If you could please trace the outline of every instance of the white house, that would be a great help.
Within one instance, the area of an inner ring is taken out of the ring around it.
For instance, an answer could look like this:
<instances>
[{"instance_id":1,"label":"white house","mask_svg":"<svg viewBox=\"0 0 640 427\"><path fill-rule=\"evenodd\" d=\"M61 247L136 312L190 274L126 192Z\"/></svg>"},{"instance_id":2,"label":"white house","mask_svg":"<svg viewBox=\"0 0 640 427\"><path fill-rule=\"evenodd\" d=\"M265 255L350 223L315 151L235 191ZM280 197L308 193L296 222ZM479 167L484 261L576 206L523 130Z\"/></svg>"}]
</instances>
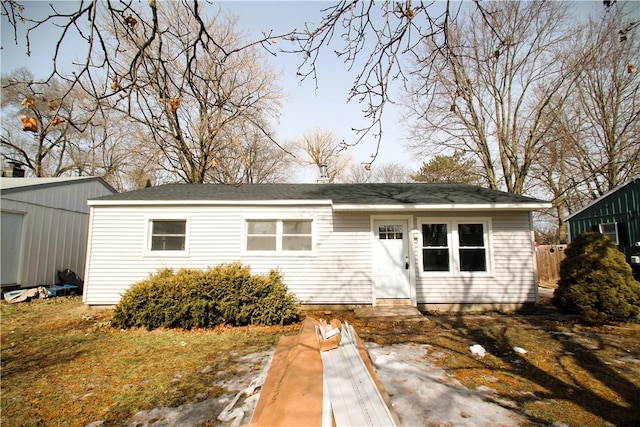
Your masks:
<instances>
[{"instance_id":1,"label":"white house","mask_svg":"<svg viewBox=\"0 0 640 427\"><path fill-rule=\"evenodd\" d=\"M512 308L537 301L537 277L531 211L550 207L549 203L527 197L461 184L251 184L236 186L209 184L173 184L97 198L89 201L91 211L84 298L88 305L114 305L130 286L162 268L205 268L236 261L251 266L253 272L264 273L275 268L283 273L285 283L302 303L322 305L377 305L385 303L409 304L424 309L460 309L466 307Z\"/></svg>"},{"instance_id":2,"label":"white house","mask_svg":"<svg viewBox=\"0 0 640 427\"><path fill-rule=\"evenodd\" d=\"M111 194L116 191L99 177L72 177L70 178L0 178L1 244L1 283L3 287L10 285L34 286L44 284L53 284L58 282L57 271L69 268L82 277L84 271L89 215L87 199Z\"/></svg>"}]
</instances>

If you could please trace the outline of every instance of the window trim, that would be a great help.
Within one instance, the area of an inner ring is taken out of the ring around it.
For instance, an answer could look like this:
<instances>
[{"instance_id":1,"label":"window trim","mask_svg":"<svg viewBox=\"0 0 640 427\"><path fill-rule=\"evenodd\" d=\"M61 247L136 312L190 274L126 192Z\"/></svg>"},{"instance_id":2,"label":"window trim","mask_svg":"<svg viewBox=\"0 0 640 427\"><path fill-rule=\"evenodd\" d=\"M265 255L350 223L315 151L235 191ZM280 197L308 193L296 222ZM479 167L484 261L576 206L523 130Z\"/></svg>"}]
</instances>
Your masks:
<instances>
[{"instance_id":1,"label":"window trim","mask_svg":"<svg viewBox=\"0 0 640 427\"><path fill-rule=\"evenodd\" d=\"M144 241L144 257L159 258L189 257L190 237L190 228L191 220L189 216L179 215L152 215L145 218L146 223ZM185 231L184 250L152 250L153 225L154 221L185 221Z\"/></svg>"},{"instance_id":2,"label":"window trim","mask_svg":"<svg viewBox=\"0 0 640 427\"><path fill-rule=\"evenodd\" d=\"M607 237L617 246L621 245L620 244L619 237L619 231L618 222L610 222L606 223L602 223L598 224L598 229L599 233L606 237ZM609 233L604 233L603 231L603 227L606 226L610 226L613 225L614 227L615 240L613 240L611 234Z\"/></svg>"},{"instance_id":3,"label":"window trim","mask_svg":"<svg viewBox=\"0 0 640 427\"><path fill-rule=\"evenodd\" d=\"M315 256L316 252L317 233L316 232L316 219L310 215L280 215L272 216L247 216L242 219L243 228L242 239L242 254L244 257L259 256L277 256L304 257ZM276 221L276 250L248 250L248 221ZM283 221L307 221L311 222L311 233L307 236L311 236L311 250L282 250L284 234Z\"/></svg>"},{"instance_id":4,"label":"window trim","mask_svg":"<svg viewBox=\"0 0 640 427\"><path fill-rule=\"evenodd\" d=\"M451 218L437 217L417 217L417 228L419 233L416 250L418 257L418 269L420 277L454 277L485 276L489 277L494 275L492 221L491 217L455 217ZM423 248L422 244L423 240L422 229L422 224L446 224L447 228L447 233L449 256L449 271L423 271ZM460 248L460 244L458 232L460 224L483 224L483 231L486 271L461 271Z\"/></svg>"}]
</instances>

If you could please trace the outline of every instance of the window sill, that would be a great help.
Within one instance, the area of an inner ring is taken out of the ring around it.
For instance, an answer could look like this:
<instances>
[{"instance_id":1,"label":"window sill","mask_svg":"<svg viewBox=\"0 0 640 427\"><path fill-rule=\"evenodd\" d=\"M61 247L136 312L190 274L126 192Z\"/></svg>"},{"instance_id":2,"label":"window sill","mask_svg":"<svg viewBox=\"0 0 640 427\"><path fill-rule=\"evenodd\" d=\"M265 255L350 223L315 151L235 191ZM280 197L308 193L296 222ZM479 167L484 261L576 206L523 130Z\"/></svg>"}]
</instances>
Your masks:
<instances>
[{"instance_id":1,"label":"window sill","mask_svg":"<svg viewBox=\"0 0 640 427\"><path fill-rule=\"evenodd\" d=\"M146 251L143 256L145 258L188 258L189 256L188 251Z\"/></svg>"},{"instance_id":2,"label":"window sill","mask_svg":"<svg viewBox=\"0 0 640 427\"><path fill-rule=\"evenodd\" d=\"M241 255L243 257L269 257L273 258L278 257L301 258L311 258L316 257L316 251L243 251Z\"/></svg>"},{"instance_id":3,"label":"window sill","mask_svg":"<svg viewBox=\"0 0 640 427\"><path fill-rule=\"evenodd\" d=\"M441 277L452 278L458 278L481 277L485 277L492 278L496 276L491 272L419 272L418 277L423 278L437 278Z\"/></svg>"}]
</instances>

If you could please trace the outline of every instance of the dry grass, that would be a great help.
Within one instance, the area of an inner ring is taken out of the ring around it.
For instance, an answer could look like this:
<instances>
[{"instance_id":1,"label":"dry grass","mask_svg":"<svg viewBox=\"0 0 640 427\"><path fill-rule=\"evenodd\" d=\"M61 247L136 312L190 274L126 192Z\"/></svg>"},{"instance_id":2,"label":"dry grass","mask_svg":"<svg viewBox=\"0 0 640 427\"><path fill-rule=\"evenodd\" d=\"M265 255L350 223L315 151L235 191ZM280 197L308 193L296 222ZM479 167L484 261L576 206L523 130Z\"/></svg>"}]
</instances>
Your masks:
<instances>
[{"instance_id":1,"label":"dry grass","mask_svg":"<svg viewBox=\"0 0 640 427\"><path fill-rule=\"evenodd\" d=\"M105 425L121 425L137 411L165 406L175 406L192 401L216 397L227 391L215 384L220 377L235 375L239 369L253 369L238 363L243 355L272 348L281 334L297 332L297 327L281 328L223 328L191 331L161 330L150 332L143 330L114 330L109 325L110 311L92 310L82 304L79 297L33 301L29 303L12 305L2 303L1 357L2 369L2 426L82 426L95 420L106 420Z\"/></svg>"},{"instance_id":2,"label":"dry grass","mask_svg":"<svg viewBox=\"0 0 640 427\"><path fill-rule=\"evenodd\" d=\"M397 322L380 329L380 324L370 324L352 319L362 339L383 344L411 342L429 344L428 362L438 365L468 388L489 387L495 391L494 402L522 413L530 426L550 425L556 422L562 422L569 426L640 426L640 325L634 324L613 325L602 327L588 327L577 324L570 318L551 313L547 309L544 315L521 315L429 316L430 322ZM468 347L474 344L481 344L489 353L482 358L472 355ZM517 346L527 350L526 354L521 355L512 350Z\"/></svg>"},{"instance_id":3,"label":"dry grass","mask_svg":"<svg viewBox=\"0 0 640 427\"><path fill-rule=\"evenodd\" d=\"M121 425L137 411L215 397L225 393L216 380L236 375L240 369L251 369L238 362L243 355L272 348L281 334L297 333L298 326L283 328L220 328L215 330L177 331L114 330L108 326L111 311L97 311L86 308L78 298L59 298L14 305L2 304L1 354L2 358L2 426L81 426L94 420L106 420L106 425ZM541 312L524 315L500 315L430 316L428 322L364 322L347 313L331 314L352 322L364 340L385 344L409 342L429 344L431 349L424 363L436 363L469 388L489 387L495 391L495 402L520 411L532 426L562 422L568 425L601 425L632 426L640 423L640 325L617 325L602 327L584 327L546 307ZM469 346L476 343L484 346L490 354L480 359L469 354ZM529 353L518 355L511 350L515 346L524 347Z\"/></svg>"}]
</instances>

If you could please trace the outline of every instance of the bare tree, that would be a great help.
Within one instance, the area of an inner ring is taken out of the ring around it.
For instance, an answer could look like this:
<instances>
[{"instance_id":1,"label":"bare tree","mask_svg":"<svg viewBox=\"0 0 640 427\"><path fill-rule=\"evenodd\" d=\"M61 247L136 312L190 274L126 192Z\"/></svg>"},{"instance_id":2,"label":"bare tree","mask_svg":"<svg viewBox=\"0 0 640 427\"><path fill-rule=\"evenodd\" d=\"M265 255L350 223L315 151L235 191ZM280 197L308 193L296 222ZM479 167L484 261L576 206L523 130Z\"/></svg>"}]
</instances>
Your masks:
<instances>
[{"instance_id":1,"label":"bare tree","mask_svg":"<svg viewBox=\"0 0 640 427\"><path fill-rule=\"evenodd\" d=\"M342 181L344 178L344 174L350 162L350 157L345 153L346 148L345 144L331 131L317 128L312 131L307 132L295 140L292 144L298 163L304 166L315 166L317 172L322 165L327 166L327 177L329 182Z\"/></svg>"},{"instance_id":2,"label":"bare tree","mask_svg":"<svg viewBox=\"0 0 640 427\"><path fill-rule=\"evenodd\" d=\"M535 179L552 197L559 241L566 241L566 230L565 217L583 206L591 200L604 194L640 172L640 82L634 64L640 63L640 47L637 27L640 20L639 8L632 4L611 4L594 15L581 25L575 37L565 47L567 57L572 57L576 65L576 78L567 92L567 100L555 100L543 120L547 122L547 130L543 137L544 143L533 169Z\"/></svg>"},{"instance_id":3,"label":"bare tree","mask_svg":"<svg viewBox=\"0 0 640 427\"><path fill-rule=\"evenodd\" d=\"M503 189L519 195L526 191L531 168L543 146L544 136L551 124L546 119L554 105L553 100L563 99L571 85L566 83L575 78L573 63L565 59L561 48L571 33L565 26L566 4L554 2L502 2L485 5L488 15L468 14L448 31L449 43L448 55L441 55L429 64L417 63L416 84L411 92L413 113L416 120L414 132L414 146L430 154L446 149L472 155L481 166L484 180L490 188ZM425 86L424 67L428 74L437 81L437 87ZM431 53L438 48L429 43L424 48Z\"/></svg>"},{"instance_id":4,"label":"bare tree","mask_svg":"<svg viewBox=\"0 0 640 427\"><path fill-rule=\"evenodd\" d=\"M412 181L411 176L411 171L404 165L399 163L391 162L371 165L369 164L361 164L351 163L345 172L343 180L349 183L400 183Z\"/></svg>"},{"instance_id":5,"label":"bare tree","mask_svg":"<svg viewBox=\"0 0 640 427\"><path fill-rule=\"evenodd\" d=\"M231 45L225 43L224 36L216 28L209 25L205 8L208 2L181 0L175 2L159 2L155 0L140 2L132 0L110 1L86 1L50 3L48 13L44 16L36 16L31 10L29 4L23 5L19 0L3 0L0 12L4 24L13 30L13 43L24 42L27 55L32 54L32 44L39 33L45 32L55 46L50 73L44 82L57 77L69 82L69 90L80 87L97 99L102 98L117 81L118 88L126 91L139 83L137 78L146 75L148 63L143 59L152 53L168 34L168 29L163 25L160 9L172 3L177 13L170 18L192 23L193 35L183 44L182 59L189 65L188 69L197 79L206 77L206 67L198 67L202 51L216 50L219 63L224 64L227 59L248 48L261 45L270 50L272 41L286 36L267 32L258 39ZM85 51L76 53L82 59L74 63L75 69L70 74L62 53L71 46L78 48L77 40L82 40ZM115 34L117 38L115 45L111 43Z\"/></svg>"},{"instance_id":6,"label":"bare tree","mask_svg":"<svg viewBox=\"0 0 640 427\"><path fill-rule=\"evenodd\" d=\"M188 15L182 15L179 3L160 2L153 14L155 29L159 34L137 58L131 58L128 51L138 55L138 45L147 38L129 29L119 28L115 39L118 43L113 49L122 49L123 67L113 65L118 75L125 75L127 65L137 60L142 67L133 80L128 81L114 76L111 89L116 96L109 96L113 107L146 127L164 156L163 166L168 172L175 173L186 182L200 183L218 179L224 174L230 178L230 171L216 173L215 168L229 166L224 161L232 149L242 150L245 146L236 143L237 137L257 141L256 133L271 143L275 143L268 124L269 118L277 118L281 93L275 82L277 76L262 60L260 53L254 48L245 48L221 62L225 49L231 50L243 40L235 29L235 20L218 15L209 21L201 22ZM207 49L199 49L197 54L191 54L200 25L215 29L217 43L207 45ZM243 130L246 135L237 135Z\"/></svg>"},{"instance_id":7,"label":"bare tree","mask_svg":"<svg viewBox=\"0 0 640 427\"><path fill-rule=\"evenodd\" d=\"M167 176L159 166L162 162L162 152L149 137L143 126L130 122L128 118L112 110L105 110L102 114L96 115L89 126L83 132L82 136L86 141L87 149L77 153L78 159L75 163L84 166L78 168L78 174L100 176L115 188L120 191L142 188L148 183L153 184L158 184L168 181L175 181L175 177Z\"/></svg>"},{"instance_id":8,"label":"bare tree","mask_svg":"<svg viewBox=\"0 0 640 427\"><path fill-rule=\"evenodd\" d=\"M571 93L570 101L556 123L565 138L564 143L572 147L573 153L566 159L570 164L574 173L574 181L581 192L589 198L596 198L627 181L631 177L640 174L640 77L635 68L640 62L640 7L632 3L611 6L599 16L589 19L581 38L582 45L580 77L577 82L576 90Z\"/></svg>"},{"instance_id":9,"label":"bare tree","mask_svg":"<svg viewBox=\"0 0 640 427\"><path fill-rule=\"evenodd\" d=\"M59 176L76 169L80 166L76 157L85 148L79 135L79 126L84 126L87 120L87 108L91 110L93 102L83 99L81 92L69 91L67 83L54 78L46 85L35 83L31 71L20 69L2 77L2 137L1 142L3 159L8 162L19 164L36 177L51 176Z\"/></svg>"},{"instance_id":10,"label":"bare tree","mask_svg":"<svg viewBox=\"0 0 640 427\"><path fill-rule=\"evenodd\" d=\"M257 183L288 182L292 173L293 157L284 153L282 149L274 144L259 130L252 126L245 129L240 123L228 129L224 139L231 142L223 150L216 154L215 160L216 164L209 177L212 182L230 184Z\"/></svg>"}]
</instances>

